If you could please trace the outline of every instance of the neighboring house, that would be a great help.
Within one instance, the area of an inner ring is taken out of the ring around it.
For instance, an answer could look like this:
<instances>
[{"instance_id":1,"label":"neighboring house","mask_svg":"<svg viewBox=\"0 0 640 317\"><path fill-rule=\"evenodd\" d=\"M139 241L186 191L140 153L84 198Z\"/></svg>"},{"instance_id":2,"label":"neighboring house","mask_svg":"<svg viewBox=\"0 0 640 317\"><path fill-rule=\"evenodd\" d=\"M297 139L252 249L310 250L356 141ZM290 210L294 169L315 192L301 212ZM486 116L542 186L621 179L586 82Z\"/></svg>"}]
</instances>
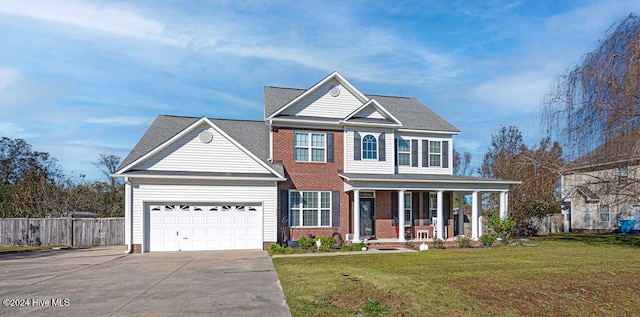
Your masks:
<instances>
[{"instance_id":1,"label":"neighboring house","mask_svg":"<svg viewBox=\"0 0 640 317\"><path fill-rule=\"evenodd\" d=\"M640 175L640 165L635 154L637 150L637 142L636 137L629 135L624 135L600 146L571 162L568 169L563 172L562 181L562 192L565 197L563 207L563 214L565 214L565 227L569 227L572 232L611 232L619 229L619 219L637 219L635 230L640 230L640 193L637 181Z\"/></svg>"},{"instance_id":2,"label":"neighboring house","mask_svg":"<svg viewBox=\"0 0 640 317\"><path fill-rule=\"evenodd\" d=\"M356 242L366 239L391 239L401 241L426 236L443 238L465 233L476 240L481 234L481 193L500 192L501 215L506 216L509 186L518 182L465 176L453 176L453 136L460 131L415 99L363 94L336 71L308 89L264 87L264 121L229 120L159 115L113 176L126 178L126 240L133 252L174 250L261 249L279 241L296 240L309 234L328 236L338 232L346 239ZM461 221L454 221L453 201L455 196L471 195L472 206L470 214L459 213L459 219L470 219L470 228Z\"/></svg>"}]
</instances>

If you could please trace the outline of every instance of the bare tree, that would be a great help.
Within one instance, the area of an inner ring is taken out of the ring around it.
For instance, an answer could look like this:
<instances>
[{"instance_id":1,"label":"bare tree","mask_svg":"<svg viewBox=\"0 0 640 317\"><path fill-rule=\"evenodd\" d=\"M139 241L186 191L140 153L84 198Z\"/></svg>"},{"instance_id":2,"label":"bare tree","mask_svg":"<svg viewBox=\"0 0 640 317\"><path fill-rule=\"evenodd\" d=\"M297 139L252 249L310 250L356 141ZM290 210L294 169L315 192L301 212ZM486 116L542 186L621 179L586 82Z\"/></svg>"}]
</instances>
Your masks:
<instances>
[{"instance_id":1,"label":"bare tree","mask_svg":"<svg viewBox=\"0 0 640 317\"><path fill-rule=\"evenodd\" d=\"M461 176L467 176L471 175L473 171L473 167L471 165L472 156L470 152L464 152L461 156L454 145L453 154L453 174Z\"/></svg>"},{"instance_id":2,"label":"bare tree","mask_svg":"<svg viewBox=\"0 0 640 317\"><path fill-rule=\"evenodd\" d=\"M634 128L638 127L640 122L640 19L632 14L614 24L605 34L604 38L595 50L584 55L581 63L571 68L563 75L558 78L554 92L545 98L544 118L550 133L562 141L571 159L581 156L601 145L630 133L636 137L640 136L640 130ZM602 161L598 163L609 161L615 156L624 156L632 154L631 143L621 147L609 148L602 156L592 158Z\"/></svg>"},{"instance_id":3,"label":"bare tree","mask_svg":"<svg viewBox=\"0 0 640 317\"><path fill-rule=\"evenodd\" d=\"M530 148L524 144L522 135L518 128L514 126L500 128L497 134L492 134L492 142L484 157L478 172L482 176L487 177L522 181L522 184L513 186L509 193L509 217L515 220L520 228L520 234L529 234L524 229L527 218L560 212L559 182L564 162L562 158L562 149L558 142L551 142L550 138L543 139L537 146ZM496 195L491 195L486 202L489 206L494 208L498 205Z\"/></svg>"},{"instance_id":4,"label":"bare tree","mask_svg":"<svg viewBox=\"0 0 640 317\"><path fill-rule=\"evenodd\" d=\"M100 157L98 161L92 164L102 172L106 176L109 181L109 183L113 188L116 184L117 180L110 175L116 172L121 160L119 156L111 154L107 155L108 154L100 154Z\"/></svg>"},{"instance_id":5,"label":"bare tree","mask_svg":"<svg viewBox=\"0 0 640 317\"><path fill-rule=\"evenodd\" d=\"M606 33L596 49L584 55L580 64L573 67L557 79L556 88L544 101L543 119L551 134L563 143L571 163L568 169L586 186L602 194L615 196L618 203L637 201L640 191L638 171L631 170L637 168L640 157L640 87L640 18L633 14L613 24Z\"/></svg>"}]
</instances>

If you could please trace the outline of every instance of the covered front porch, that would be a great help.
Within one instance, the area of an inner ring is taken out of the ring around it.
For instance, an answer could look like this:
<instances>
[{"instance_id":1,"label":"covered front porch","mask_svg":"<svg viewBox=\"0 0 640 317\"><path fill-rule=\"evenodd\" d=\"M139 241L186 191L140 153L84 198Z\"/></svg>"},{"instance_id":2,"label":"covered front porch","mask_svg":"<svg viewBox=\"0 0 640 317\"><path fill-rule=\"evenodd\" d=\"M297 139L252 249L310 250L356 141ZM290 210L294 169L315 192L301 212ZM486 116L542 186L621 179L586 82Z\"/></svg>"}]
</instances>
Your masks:
<instances>
[{"instance_id":1,"label":"covered front porch","mask_svg":"<svg viewBox=\"0 0 640 317\"><path fill-rule=\"evenodd\" d=\"M351 231L347 239L357 243L365 239L392 240L403 242L408 240L445 239L460 235L465 235L476 241L482 234L482 193L499 193L499 208L501 217L506 219L508 207L508 194L510 186L519 182L512 181L462 176L438 175L399 175L341 174L344 180L345 188L350 197ZM465 201L470 202L470 206L465 204ZM463 208L453 207L457 205Z\"/></svg>"}]
</instances>

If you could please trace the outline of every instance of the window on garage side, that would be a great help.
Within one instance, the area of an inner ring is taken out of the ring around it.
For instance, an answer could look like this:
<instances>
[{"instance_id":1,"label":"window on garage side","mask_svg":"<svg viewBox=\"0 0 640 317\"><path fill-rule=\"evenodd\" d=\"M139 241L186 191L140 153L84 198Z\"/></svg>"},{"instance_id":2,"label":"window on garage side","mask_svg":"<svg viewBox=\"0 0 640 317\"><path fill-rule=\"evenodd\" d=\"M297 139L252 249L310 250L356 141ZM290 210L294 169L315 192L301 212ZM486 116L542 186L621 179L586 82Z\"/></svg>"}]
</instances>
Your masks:
<instances>
[{"instance_id":1,"label":"window on garage side","mask_svg":"<svg viewBox=\"0 0 640 317\"><path fill-rule=\"evenodd\" d=\"M330 226L331 222L331 192L327 191L290 191L290 195L289 199L290 203L290 225L297 227L323 227Z\"/></svg>"}]
</instances>

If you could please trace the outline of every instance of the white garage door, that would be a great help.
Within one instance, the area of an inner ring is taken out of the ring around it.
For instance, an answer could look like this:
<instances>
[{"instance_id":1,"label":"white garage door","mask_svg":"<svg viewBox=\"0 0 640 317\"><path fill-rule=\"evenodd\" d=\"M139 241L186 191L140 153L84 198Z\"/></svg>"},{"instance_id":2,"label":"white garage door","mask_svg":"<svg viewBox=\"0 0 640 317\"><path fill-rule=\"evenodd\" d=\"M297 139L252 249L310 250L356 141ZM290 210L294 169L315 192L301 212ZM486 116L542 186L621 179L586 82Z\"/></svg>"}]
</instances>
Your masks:
<instances>
[{"instance_id":1,"label":"white garage door","mask_svg":"<svg viewBox=\"0 0 640 317\"><path fill-rule=\"evenodd\" d=\"M191 204L153 204L148 206L149 240L149 251L229 250L248 249L262 249L262 224L261 217L262 213L261 206L245 204L221 204L217 205Z\"/></svg>"}]
</instances>

